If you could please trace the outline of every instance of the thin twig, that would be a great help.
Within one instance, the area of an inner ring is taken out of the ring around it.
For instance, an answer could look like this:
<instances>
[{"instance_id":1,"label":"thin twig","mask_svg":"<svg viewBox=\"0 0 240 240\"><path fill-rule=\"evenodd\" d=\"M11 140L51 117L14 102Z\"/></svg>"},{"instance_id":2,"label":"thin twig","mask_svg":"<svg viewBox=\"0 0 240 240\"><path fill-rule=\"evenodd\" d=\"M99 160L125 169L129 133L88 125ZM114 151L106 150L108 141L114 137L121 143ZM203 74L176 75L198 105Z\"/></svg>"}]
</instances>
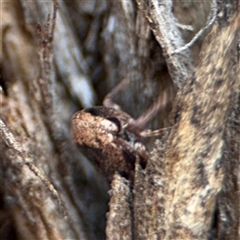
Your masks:
<instances>
[{"instance_id":1,"label":"thin twig","mask_svg":"<svg viewBox=\"0 0 240 240\"><path fill-rule=\"evenodd\" d=\"M217 14L217 5L216 0L213 0L211 7L211 11L209 15L207 25L202 28L198 31L198 33L194 36L190 42L184 45L184 46L177 49L172 52L172 55L175 54L179 53L189 48L203 35L204 31L210 27L214 22L216 18Z\"/></svg>"}]
</instances>

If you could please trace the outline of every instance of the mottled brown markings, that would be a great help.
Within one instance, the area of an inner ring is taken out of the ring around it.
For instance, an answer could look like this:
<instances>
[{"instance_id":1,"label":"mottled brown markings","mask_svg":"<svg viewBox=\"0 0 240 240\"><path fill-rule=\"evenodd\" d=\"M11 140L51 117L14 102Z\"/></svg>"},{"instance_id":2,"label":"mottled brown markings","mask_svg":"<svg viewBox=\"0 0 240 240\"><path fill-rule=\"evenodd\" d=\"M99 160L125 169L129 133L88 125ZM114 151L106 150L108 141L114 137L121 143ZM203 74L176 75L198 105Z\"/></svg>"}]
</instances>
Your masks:
<instances>
[{"instance_id":1,"label":"mottled brown markings","mask_svg":"<svg viewBox=\"0 0 240 240\"><path fill-rule=\"evenodd\" d=\"M190 80L189 84L190 88L188 88L188 90L192 90L192 87L195 86L196 81L196 77L194 74L190 79ZM187 90L186 88L185 90L186 93L184 94L188 93L186 90Z\"/></svg>"},{"instance_id":2,"label":"mottled brown markings","mask_svg":"<svg viewBox=\"0 0 240 240\"><path fill-rule=\"evenodd\" d=\"M216 79L214 83L214 87L218 88L222 86L224 81L224 79L220 78L218 79ZM221 71L220 70L220 72L221 72Z\"/></svg>"},{"instance_id":3,"label":"mottled brown markings","mask_svg":"<svg viewBox=\"0 0 240 240\"><path fill-rule=\"evenodd\" d=\"M205 151L200 152L200 157L202 158L206 158L208 156L208 152L210 151L206 150L203 150Z\"/></svg>"},{"instance_id":4,"label":"mottled brown markings","mask_svg":"<svg viewBox=\"0 0 240 240\"><path fill-rule=\"evenodd\" d=\"M211 189L207 190L207 192L204 196L200 195L201 203L200 201L200 205L203 209L204 208L206 207L206 203L207 199L209 196L211 192ZM205 214L209 214L208 210L207 212L206 210Z\"/></svg>"},{"instance_id":5,"label":"mottled brown markings","mask_svg":"<svg viewBox=\"0 0 240 240\"><path fill-rule=\"evenodd\" d=\"M173 116L173 122L176 123L180 121L181 119L181 106L179 105L177 105L175 112Z\"/></svg>"},{"instance_id":6,"label":"mottled brown markings","mask_svg":"<svg viewBox=\"0 0 240 240\"><path fill-rule=\"evenodd\" d=\"M110 182L115 172L118 172L127 178L133 181L135 162L138 157L142 167L145 167L148 158L148 154L144 147L140 142L139 138L141 129L133 124L133 119L127 114L119 110L98 106L100 107L89 108L75 113L72 119L72 133L74 141L79 144L82 152L87 157L94 163L107 178Z\"/></svg>"},{"instance_id":7,"label":"mottled brown markings","mask_svg":"<svg viewBox=\"0 0 240 240\"><path fill-rule=\"evenodd\" d=\"M223 69L222 68L218 68L217 70L217 74L218 76L222 76L223 72Z\"/></svg>"},{"instance_id":8,"label":"mottled brown markings","mask_svg":"<svg viewBox=\"0 0 240 240\"><path fill-rule=\"evenodd\" d=\"M220 168L221 170L222 164L222 158L218 158L215 162L214 167L215 172L215 176L217 176L219 172Z\"/></svg>"},{"instance_id":9,"label":"mottled brown markings","mask_svg":"<svg viewBox=\"0 0 240 240\"><path fill-rule=\"evenodd\" d=\"M210 108L210 112L216 111L220 106L217 102L215 105L214 105Z\"/></svg>"},{"instance_id":10,"label":"mottled brown markings","mask_svg":"<svg viewBox=\"0 0 240 240\"><path fill-rule=\"evenodd\" d=\"M214 131L204 132L203 131L202 137L207 139L211 140L213 136L217 135L215 134L220 134L223 130L223 126L220 126L214 129Z\"/></svg>"},{"instance_id":11,"label":"mottled brown markings","mask_svg":"<svg viewBox=\"0 0 240 240\"><path fill-rule=\"evenodd\" d=\"M102 145L102 141L97 137L96 136L95 141L100 145Z\"/></svg>"},{"instance_id":12,"label":"mottled brown markings","mask_svg":"<svg viewBox=\"0 0 240 240\"><path fill-rule=\"evenodd\" d=\"M196 125L194 126L198 127L200 126L200 122L202 118L202 111L201 106L196 105L194 106L192 112L193 110L192 116L190 120L191 124Z\"/></svg>"},{"instance_id":13,"label":"mottled brown markings","mask_svg":"<svg viewBox=\"0 0 240 240\"><path fill-rule=\"evenodd\" d=\"M216 164L224 156L221 151L224 141L229 141L223 135L225 128L227 133L232 131L226 127L227 118L231 117L228 111L232 108L231 104L235 104L235 101L230 100L230 97L237 97L238 83L235 70L236 64L231 63L234 55L228 50L235 49L232 45L237 38L236 31L236 27L239 23L240 15L238 14L239 18L235 20L235 30L231 32L229 29L219 33L212 31L207 43L203 43L203 50L200 59L200 63L196 70L197 82L192 81L183 92L183 100L178 102L182 107L182 120L178 125L179 127L177 135L183 135L182 140L174 135L170 151L167 156L170 184L168 184L169 189L167 193L167 199L173 202L167 205L166 212L166 222L170 233L164 238L167 239L207 239L207 234L210 227L209 223L212 218L212 211L216 203L218 193L226 184L224 174L232 171L226 171L220 163ZM194 105L201 105L203 111L199 118L195 116L192 118ZM186 206L191 200L196 203L195 208L190 211L190 215L184 216L185 212ZM192 219L191 225L187 226L194 234L192 238L187 234L184 219ZM221 199L224 203L221 205L232 211L234 211L226 200L230 200L225 196ZM209 184L201 186L201 178L204 183L204 173L207 172ZM182 223L182 232L176 233L178 230L175 226ZM235 160L228 157L223 159L229 160L226 166ZM224 222L225 219L229 220L231 217L225 216L219 223ZM203 167L200 163L199 169L195 169L198 162L203 162ZM198 187L196 185L195 178L200 179ZM216 83L214 82L219 79L224 79L224 81ZM184 175L185 168L189 167L189 171ZM191 123L191 117L194 123L201 124L198 126ZM179 157L174 157L178 154L175 152L180 152ZM229 222L227 227L231 228L231 223ZM201 154L202 150L204 153L202 158ZM214 43L216 38L218 44ZM223 215L225 210L221 209ZM198 222L203 224L196 225ZM193 191L194 195L190 196ZM178 171L182 173L178 175ZM171 165L174 160L175 162Z\"/></svg>"},{"instance_id":14,"label":"mottled brown markings","mask_svg":"<svg viewBox=\"0 0 240 240\"><path fill-rule=\"evenodd\" d=\"M191 214L190 213L185 207L184 212L184 214L187 215Z\"/></svg>"},{"instance_id":15,"label":"mottled brown markings","mask_svg":"<svg viewBox=\"0 0 240 240\"><path fill-rule=\"evenodd\" d=\"M198 163L196 167L198 172L198 176L200 177L196 178L197 184L198 185L203 186L203 187L208 185L209 184L208 179L207 172L205 171L205 167L203 163L202 162Z\"/></svg>"}]
</instances>

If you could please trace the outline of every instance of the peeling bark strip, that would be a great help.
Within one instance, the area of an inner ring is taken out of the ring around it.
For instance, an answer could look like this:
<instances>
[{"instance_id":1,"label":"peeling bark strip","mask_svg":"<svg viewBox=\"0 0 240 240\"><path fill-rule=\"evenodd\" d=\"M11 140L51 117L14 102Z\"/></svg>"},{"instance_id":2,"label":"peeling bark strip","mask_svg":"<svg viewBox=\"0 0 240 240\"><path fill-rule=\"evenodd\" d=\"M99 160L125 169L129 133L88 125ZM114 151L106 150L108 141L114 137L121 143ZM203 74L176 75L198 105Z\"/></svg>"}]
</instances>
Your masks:
<instances>
[{"instance_id":1,"label":"peeling bark strip","mask_svg":"<svg viewBox=\"0 0 240 240\"><path fill-rule=\"evenodd\" d=\"M231 21L228 26L222 27L218 25L214 26L204 42L200 56L201 59L191 80L183 90L183 94L178 99L177 105L179 120L177 127L172 132L171 140L165 157L168 165L167 170L168 177L167 182L167 193L165 201L165 216L167 233L164 239L205 239L212 234L210 230L216 205L216 199L218 194L222 188L222 181L224 176L222 159L223 157L223 147L226 141L223 137L228 116L235 102L239 85L239 63L236 58L237 42L239 40L240 14L238 13Z\"/></svg>"},{"instance_id":2,"label":"peeling bark strip","mask_svg":"<svg viewBox=\"0 0 240 240\"><path fill-rule=\"evenodd\" d=\"M111 187L110 193L111 199L109 203L110 210L107 214L106 238L106 239L110 240L115 239L128 240L132 239L133 230L132 227L132 210L131 208L132 194L130 190L129 182L124 178L121 177L117 174L115 174L112 182Z\"/></svg>"}]
</instances>

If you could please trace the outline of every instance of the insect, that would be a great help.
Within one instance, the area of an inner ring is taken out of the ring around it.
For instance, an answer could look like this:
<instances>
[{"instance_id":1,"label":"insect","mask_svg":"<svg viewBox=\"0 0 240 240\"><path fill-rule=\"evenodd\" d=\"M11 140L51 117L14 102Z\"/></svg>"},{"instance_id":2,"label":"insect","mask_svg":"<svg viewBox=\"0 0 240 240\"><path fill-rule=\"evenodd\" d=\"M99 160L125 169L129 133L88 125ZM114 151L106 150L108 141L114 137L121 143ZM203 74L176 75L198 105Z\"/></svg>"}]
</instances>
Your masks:
<instances>
[{"instance_id":1,"label":"insect","mask_svg":"<svg viewBox=\"0 0 240 240\"><path fill-rule=\"evenodd\" d=\"M148 129L145 129L141 126L147 121L148 121L153 110L150 110L145 116L135 120L129 115L119 109L118 105L114 105L115 108L111 108L112 102L110 105L109 94L104 102L109 107L101 106L97 106L85 109L75 113L72 118L72 134L74 142L76 142L82 152L103 174L110 182L113 176L116 171L131 181L133 181L135 164L136 160L139 159L140 165L145 169L148 157L148 152L145 146L141 142L141 138L146 137L155 136L159 134L159 130L152 131ZM121 87L117 86L118 90Z\"/></svg>"}]
</instances>

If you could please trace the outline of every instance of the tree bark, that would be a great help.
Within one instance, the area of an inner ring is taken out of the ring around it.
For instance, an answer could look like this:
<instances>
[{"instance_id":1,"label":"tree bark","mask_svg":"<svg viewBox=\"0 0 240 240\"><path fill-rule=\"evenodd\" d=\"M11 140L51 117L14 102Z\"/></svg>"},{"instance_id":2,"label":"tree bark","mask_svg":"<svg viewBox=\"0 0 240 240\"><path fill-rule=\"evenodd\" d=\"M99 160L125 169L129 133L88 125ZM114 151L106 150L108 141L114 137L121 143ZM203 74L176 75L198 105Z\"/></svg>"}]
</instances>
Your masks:
<instances>
[{"instance_id":1,"label":"tree bark","mask_svg":"<svg viewBox=\"0 0 240 240\"><path fill-rule=\"evenodd\" d=\"M239 121L240 110L239 38L240 7L237 0L219 1L186 2L165 0L107 1L73 1L70 5L67 1L31 2L22 0L18 2L5 2L1 4L2 14L1 94L0 144L1 150L1 184L0 188L1 208L0 230L2 239L239 239L239 146L240 130ZM144 142L151 153L145 170L136 162L134 184L116 173L110 186L75 146L72 140L70 126L73 113L83 108L101 104L105 95L123 79L127 79L128 84L113 100L125 111L137 119L155 104L159 106L146 128L165 128L156 141L151 140ZM197 42L190 42L197 35Z\"/></svg>"}]
</instances>

